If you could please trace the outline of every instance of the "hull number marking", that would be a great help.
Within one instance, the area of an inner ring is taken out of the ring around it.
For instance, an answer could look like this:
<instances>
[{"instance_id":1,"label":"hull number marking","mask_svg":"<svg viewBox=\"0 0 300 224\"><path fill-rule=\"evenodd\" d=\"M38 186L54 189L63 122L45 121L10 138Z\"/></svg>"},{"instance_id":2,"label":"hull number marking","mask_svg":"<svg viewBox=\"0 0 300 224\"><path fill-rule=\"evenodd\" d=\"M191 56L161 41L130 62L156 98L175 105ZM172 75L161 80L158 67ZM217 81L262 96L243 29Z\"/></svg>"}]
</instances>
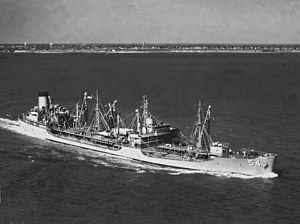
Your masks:
<instances>
[{"instance_id":1,"label":"hull number marking","mask_svg":"<svg viewBox=\"0 0 300 224\"><path fill-rule=\"evenodd\" d=\"M252 160L248 160L248 162L250 166L254 166L266 168L268 166L267 162L264 162L266 161L261 162L258 160L256 161Z\"/></svg>"}]
</instances>

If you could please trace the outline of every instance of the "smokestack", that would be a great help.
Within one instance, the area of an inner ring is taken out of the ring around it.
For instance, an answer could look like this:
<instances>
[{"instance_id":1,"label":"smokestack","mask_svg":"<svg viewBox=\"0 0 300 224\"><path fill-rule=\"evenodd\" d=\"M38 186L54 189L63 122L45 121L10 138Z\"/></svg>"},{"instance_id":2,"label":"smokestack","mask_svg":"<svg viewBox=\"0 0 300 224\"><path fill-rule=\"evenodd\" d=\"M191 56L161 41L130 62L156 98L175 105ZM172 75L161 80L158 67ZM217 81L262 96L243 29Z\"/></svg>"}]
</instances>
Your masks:
<instances>
[{"instance_id":1,"label":"smokestack","mask_svg":"<svg viewBox=\"0 0 300 224\"><path fill-rule=\"evenodd\" d=\"M49 105L49 96L48 92L39 92L38 95L38 105L40 110L42 110L44 107L46 111L48 111Z\"/></svg>"}]
</instances>

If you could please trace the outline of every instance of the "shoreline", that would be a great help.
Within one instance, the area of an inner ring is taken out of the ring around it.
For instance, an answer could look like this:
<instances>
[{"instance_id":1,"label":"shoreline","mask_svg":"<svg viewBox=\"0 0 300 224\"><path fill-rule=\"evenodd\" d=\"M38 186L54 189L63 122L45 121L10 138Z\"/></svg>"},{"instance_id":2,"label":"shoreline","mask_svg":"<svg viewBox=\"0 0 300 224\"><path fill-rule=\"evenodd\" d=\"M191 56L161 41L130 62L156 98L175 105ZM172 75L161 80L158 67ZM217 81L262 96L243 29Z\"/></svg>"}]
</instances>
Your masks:
<instances>
[{"instance_id":1,"label":"shoreline","mask_svg":"<svg viewBox=\"0 0 300 224\"><path fill-rule=\"evenodd\" d=\"M249 50L164 50L152 51L154 50L149 51L145 50L137 51L133 51L129 50L129 51L124 50L118 51L117 50L113 51L101 51L89 50L91 51L81 50L68 51L58 50L36 50L38 51L31 50L25 51L27 50L16 50L14 51L0 51L0 53L5 53L14 54L12 53L20 54L24 53L25 54L29 53L40 54L62 54L83 53L104 54L142 54L157 53L155 54L164 53L200 53L198 54L207 53L238 53L243 54L241 53L262 54L269 54L274 53L278 54L283 53L300 53L300 50L275 51Z\"/></svg>"},{"instance_id":2,"label":"shoreline","mask_svg":"<svg viewBox=\"0 0 300 224\"><path fill-rule=\"evenodd\" d=\"M254 45L250 44L148 44L144 43L140 44L137 43L127 44L100 43L96 44L58 44L29 44L25 43L23 44L0 44L0 53L103 53L107 54L114 53L159 53L296 53L300 52L300 45L292 45L288 44L282 45L258 44Z\"/></svg>"}]
</instances>

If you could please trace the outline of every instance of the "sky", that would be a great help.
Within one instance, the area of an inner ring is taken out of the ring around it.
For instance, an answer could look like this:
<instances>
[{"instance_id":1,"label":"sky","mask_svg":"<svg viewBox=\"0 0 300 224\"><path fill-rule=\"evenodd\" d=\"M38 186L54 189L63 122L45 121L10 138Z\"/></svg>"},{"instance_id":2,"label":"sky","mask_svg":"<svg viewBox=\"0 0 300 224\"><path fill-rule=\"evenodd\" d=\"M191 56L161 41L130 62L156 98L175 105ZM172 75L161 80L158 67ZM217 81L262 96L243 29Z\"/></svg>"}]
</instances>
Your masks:
<instances>
[{"instance_id":1,"label":"sky","mask_svg":"<svg viewBox=\"0 0 300 224\"><path fill-rule=\"evenodd\" d=\"M111 43L226 43L243 43L300 44L300 0L0 0L0 43Z\"/></svg>"}]
</instances>

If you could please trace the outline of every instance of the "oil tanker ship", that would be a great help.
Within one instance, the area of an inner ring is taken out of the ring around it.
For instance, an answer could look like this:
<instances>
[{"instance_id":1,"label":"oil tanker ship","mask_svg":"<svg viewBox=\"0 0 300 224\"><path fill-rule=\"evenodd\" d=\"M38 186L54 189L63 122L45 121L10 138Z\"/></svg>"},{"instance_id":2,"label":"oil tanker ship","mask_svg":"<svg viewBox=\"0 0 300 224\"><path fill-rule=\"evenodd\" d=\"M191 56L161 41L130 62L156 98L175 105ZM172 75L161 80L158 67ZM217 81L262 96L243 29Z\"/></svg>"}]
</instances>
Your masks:
<instances>
[{"instance_id":1,"label":"oil tanker ship","mask_svg":"<svg viewBox=\"0 0 300 224\"><path fill-rule=\"evenodd\" d=\"M157 120L149 111L147 96L143 96L141 106L132 113L133 117L131 122L127 127L118 114L116 108L116 101L108 104L107 110L105 110L98 96L98 92L94 95L89 95L85 92L81 100L76 105L72 112L67 108L51 102L51 98L47 92L40 92L38 98L38 105L19 116L18 120L20 125L26 132L35 137L55 142L79 147L89 150L97 151L115 156L119 156L138 161L163 166L195 170L243 174L253 176L269 174L273 173L274 166L277 158L277 154L245 149L231 149L228 143L218 142L213 141L210 134L211 106L203 111L200 100L196 118L196 122L190 138L186 138L179 130L171 125ZM91 109L88 104L89 101L94 101L95 107Z\"/></svg>"}]
</instances>

